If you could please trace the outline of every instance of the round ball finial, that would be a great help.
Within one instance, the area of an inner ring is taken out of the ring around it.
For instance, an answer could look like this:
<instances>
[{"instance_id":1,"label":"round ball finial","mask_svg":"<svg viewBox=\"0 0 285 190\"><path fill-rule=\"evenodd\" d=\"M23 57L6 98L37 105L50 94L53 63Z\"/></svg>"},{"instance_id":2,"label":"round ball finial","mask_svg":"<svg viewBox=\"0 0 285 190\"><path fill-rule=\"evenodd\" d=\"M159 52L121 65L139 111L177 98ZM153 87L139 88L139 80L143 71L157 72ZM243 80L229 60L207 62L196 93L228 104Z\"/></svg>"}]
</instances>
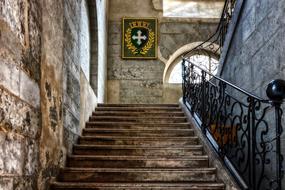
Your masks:
<instances>
[{"instance_id":1,"label":"round ball finial","mask_svg":"<svg viewBox=\"0 0 285 190\"><path fill-rule=\"evenodd\" d=\"M281 79L277 79L272 81L268 84L266 91L266 93L270 100L277 101L283 101L281 100L285 99L285 81Z\"/></svg>"}]
</instances>

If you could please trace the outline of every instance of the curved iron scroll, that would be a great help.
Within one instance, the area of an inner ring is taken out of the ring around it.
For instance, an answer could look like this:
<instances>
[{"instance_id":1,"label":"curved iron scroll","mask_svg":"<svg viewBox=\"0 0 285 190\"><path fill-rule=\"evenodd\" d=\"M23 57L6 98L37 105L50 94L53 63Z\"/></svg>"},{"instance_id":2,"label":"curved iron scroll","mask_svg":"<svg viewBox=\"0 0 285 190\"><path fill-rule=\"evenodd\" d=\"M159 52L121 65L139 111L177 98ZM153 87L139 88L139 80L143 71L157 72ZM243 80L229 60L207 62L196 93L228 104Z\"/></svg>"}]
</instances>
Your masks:
<instances>
[{"instance_id":1,"label":"curved iron scroll","mask_svg":"<svg viewBox=\"0 0 285 190\"><path fill-rule=\"evenodd\" d=\"M281 190L281 180L283 176L282 164L283 158L281 152L280 137L282 133L281 119L282 117L281 102L276 102L269 100L265 100L246 91L212 74L184 58L183 63L183 101L199 125L202 131L209 139L220 156L227 164L227 165L241 185L242 189L261 190Z\"/></svg>"},{"instance_id":2,"label":"curved iron scroll","mask_svg":"<svg viewBox=\"0 0 285 190\"><path fill-rule=\"evenodd\" d=\"M229 24L231 20L236 4L237 0L226 0L224 5L219 23L216 30L214 34L209 37L208 39L189 51L185 53L184 53L183 57L191 57L189 56L196 54L203 55L207 55L210 57L214 56L213 57L217 58L218 55L220 55L223 47Z\"/></svg>"}]
</instances>

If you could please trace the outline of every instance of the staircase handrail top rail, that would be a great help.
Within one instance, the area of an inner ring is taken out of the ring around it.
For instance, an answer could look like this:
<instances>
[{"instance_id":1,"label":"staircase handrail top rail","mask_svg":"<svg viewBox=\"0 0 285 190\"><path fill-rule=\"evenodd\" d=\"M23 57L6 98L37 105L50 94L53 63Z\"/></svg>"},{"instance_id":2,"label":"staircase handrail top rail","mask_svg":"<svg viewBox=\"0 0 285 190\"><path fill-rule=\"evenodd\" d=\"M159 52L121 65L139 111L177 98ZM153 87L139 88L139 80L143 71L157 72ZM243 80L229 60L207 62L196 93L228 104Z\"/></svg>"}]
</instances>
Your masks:
<instances>
[{"instance_id":1,"label":"staircase handrail top rail","mask_svg":"<svg viewBox=\"0 0 285 190\"><path fill-rule=\"evenodd\" d=\"M258 96L253 94L246 90L240 87L229 82L222 78L215 75L204 69L198 65L190 61L190 59L183 56L182 58L183 60L188 62L192 65L196 67L202 71L213 77L218 80L223 82L235 89L245 94L250 97L258 100L265 103L270 103L270 101L262 98Z\"/></svg>"}]
</instances>

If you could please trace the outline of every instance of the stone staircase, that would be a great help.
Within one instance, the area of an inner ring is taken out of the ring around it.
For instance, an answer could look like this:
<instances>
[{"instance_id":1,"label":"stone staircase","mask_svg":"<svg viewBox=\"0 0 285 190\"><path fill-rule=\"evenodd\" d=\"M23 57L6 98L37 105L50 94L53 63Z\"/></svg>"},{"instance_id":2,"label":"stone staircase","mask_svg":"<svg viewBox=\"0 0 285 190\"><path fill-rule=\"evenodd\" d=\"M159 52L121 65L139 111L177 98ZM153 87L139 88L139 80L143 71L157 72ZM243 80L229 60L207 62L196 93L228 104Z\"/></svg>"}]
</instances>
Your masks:
<instances>
[{"instance_id":1,"label":"stone staircase","mask_svg":"<svg viewBox=\"0 0 285 190\"><path fill-rule=\"evenodd\" d=\"M203 148L190 125L187 121L180 107L175 104L154 105L116 104L99 104L86 126L78 142L74 147L73 154L67 158L66 167L61 170L56 181L51 183L51 189L56 190L96 190L186 190L220 190L225 189L224 184L220 182L216 179L216 169L209 166L208 156L203 154Z\"/></svg>"}]
</instances>

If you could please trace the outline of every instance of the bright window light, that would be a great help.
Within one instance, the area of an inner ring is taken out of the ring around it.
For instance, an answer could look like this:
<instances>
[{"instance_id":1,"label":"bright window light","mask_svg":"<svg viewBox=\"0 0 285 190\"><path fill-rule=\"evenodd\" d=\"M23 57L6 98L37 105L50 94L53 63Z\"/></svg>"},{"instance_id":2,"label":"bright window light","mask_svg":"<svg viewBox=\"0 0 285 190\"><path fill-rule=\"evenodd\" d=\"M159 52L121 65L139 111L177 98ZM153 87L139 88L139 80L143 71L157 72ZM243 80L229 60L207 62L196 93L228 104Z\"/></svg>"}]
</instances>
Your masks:
<instances>
[{"instance_id":1,"label":"bright window light","mask_svg":"<svg viewBox=\"0 0 285 190\"><path fill-rule=\"evenodd\" d=\"M163 16L166 17L175 17L196 18L220 18L224 3L223 1L207 1L187 0L163 0Z\"/></svg>"},{"instance_id":2,"label":"bright window light","mask_svg":"<svg viewBox=\"0 0 285 190\"><path fill-rule=\"evenodd\" d=\"M218 60L208 56L204 55L194 55L189 58L189 59L191 62L199 66L208 71L214 75L216 75L218 70ZM179 63L175 65L175 66L171 72L169 79L169 83L182 83L182 61L179 62ZM195 71L199 73L199 69L195 69L197 70Z\"/></svg>"}]
</instances>

